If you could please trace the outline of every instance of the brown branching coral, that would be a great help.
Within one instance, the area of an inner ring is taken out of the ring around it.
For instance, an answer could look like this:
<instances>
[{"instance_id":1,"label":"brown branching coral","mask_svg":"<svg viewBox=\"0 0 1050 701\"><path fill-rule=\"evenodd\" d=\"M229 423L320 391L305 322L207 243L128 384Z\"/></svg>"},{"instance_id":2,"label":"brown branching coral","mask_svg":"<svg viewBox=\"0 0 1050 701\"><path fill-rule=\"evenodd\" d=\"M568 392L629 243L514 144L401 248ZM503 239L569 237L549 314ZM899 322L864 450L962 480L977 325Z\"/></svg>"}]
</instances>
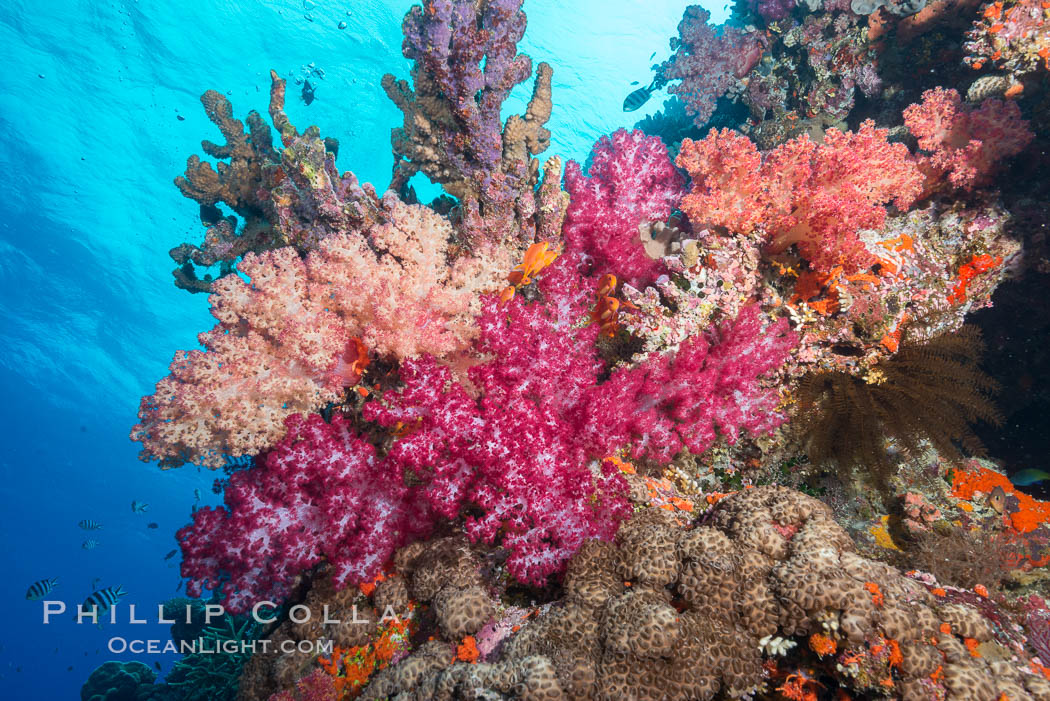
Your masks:
<instances>
[{"instance_id":1,"label":"brown branching coral","mask_svg":"<svg viewBox=\"0 0 1050 701\"><path fill-rule=\"evenodd\" d=\"M233 272L236 260L250 251L260 252L273 247L276 243L273 230L268 221L258 218L247 219L241 232L237 233L237 219L233 216L221 217L221 212L211 206L201 206L202 221L208 226L203 244L199 246L188 243L183 243L169 251L169 255L180 267L173 271L176 286L191 292L212 292L212 281ZM195 266L206 268L218 264L220 268L217 275L205 274L199 276Z\"/></svg>"},{"instance_id":2,"label":"brown branching coral","mask_svg":"<svg viewBox=\"0 0 1050 701\"><path fill-rule=\"evenodd\" d=\"M176 286L192 292L211 292L212 275L198 275L196 267L221 266L217 278L230 274L237 259L249 251L261 252L277 245L270 219L269 193L277 178L275 166L279 157L273 146L271 129L256 110L247 114L248 132L242 122L233 117L231 103L220 93L210 89L200 98L209 118L226 138L225 146L202 140L202 148L206 154L218 160L214 167L196 155L189 156L184 175L176 177L174 182L182 194L200 204L202 222L209 227L201 247L185 242L168 253L180 267L173 271ZM244 219L244 230L238 234L236 217L223 217L217 205L224 203Z\"/></svg>"},{"instance_id":3,"label":"brown branching coral","mask_svg":"<svg viewBox=\"0 0 1050 701\"><path fill-rule=\"evenodd\" d=\"M278 156L273 147L271 130L257 111L251 111L247 118L249 131L245 132L243 123L233 117L231 104L227 98L214 90L208 90L200 98L209 119L219 128L227 143L223 146L205 139L200 145L207 155L219 160L215 167L194 155L188 158L185 174L176 178L175 183L183 195L206 207L222 201L244 218L262 215L269 190L265 187L267 166L275 162ZM260 189L267 193L267 197L260 197Z\"/></svg>"},{"instance_id":4,"label":"brown branching coral","mask_svg":"<svg viewBox=\"0 0 1050 701\"><path fill-rule=\"evenodd\" d=\"M844 472L862 466L882 488L897 465L896 457L887 449L886 439L891 439L895 450L904 455L918 454L926 440L943 455L958 456L961 448L975 454L982 449L969 424L979 420L995 423L1001 419L990 397L997 385L977 365L983 347L979 330L969 325L956 332L941 335L920 343L905 341L896 355L882 362L860 377L841 372L823 372L805 376L799 384L795 409L795 427L804 440L811 462L830 465Z\"/></svg>"}]
</instances>

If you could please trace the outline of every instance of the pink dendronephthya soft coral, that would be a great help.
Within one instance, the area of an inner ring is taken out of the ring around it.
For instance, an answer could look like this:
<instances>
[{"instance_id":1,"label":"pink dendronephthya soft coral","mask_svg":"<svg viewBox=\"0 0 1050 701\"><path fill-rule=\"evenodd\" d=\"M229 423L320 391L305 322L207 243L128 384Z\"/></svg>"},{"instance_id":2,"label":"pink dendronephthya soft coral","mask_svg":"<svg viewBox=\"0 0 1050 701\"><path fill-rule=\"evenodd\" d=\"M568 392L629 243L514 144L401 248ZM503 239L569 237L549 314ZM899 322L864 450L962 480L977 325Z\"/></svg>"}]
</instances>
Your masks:
<instances>
[{"instance_id":1,"label":"pink dendronephthya soft coral","mask_svg":"<svg viewBox=\"0 0 1050 701\"><path fill-rule=\"evenodd\" d=\"M233 473L225 490L225 507L198 509L191 523L177 533L183 552L182 575L189 578L188 594L199 597L204 590L219 587L230 610L239 613L265 597L277 602L288 595L297 575L326 558L332 565L336 583L355 583L374 578L401 545L427 534L432 521L425 501L414 498L414 489L406 486L397 465L378 457L373 446L358 436L345 418L336 413L329 424L318 415L288 417L288 434L250 468Z\"/></svg>"},{"instance_id":2,"label":"pink dendronephthya soft coral","mask_svg":"<svg viewBox=\"0 0 1050 701\"><path fill-rule=\"evenodd\" d=\"M666 148L659 137L647 136L639 130L629 132L620 128L610 136L603 136L593 147L589 176L585 176L579 164L571 160L566 167L566 189L571 197L563 233L568 245L590 257L592 274L612 273L635 286L653 281L663 266L646 254L639 234L639 225L666 220L684 193L685 180L671 161Z\"/></svg>"},{"instance_id":3,"label":"pink dendronephthya soft coral","mask_svg":"<svg viewBox=\"0 0 1050 701\"><path fill-rule=\"evenodd\" d=\"M675 353L651 357L639 366L618 370L592 394L588 429L622 445L631 445L635 456L645 456L666 464L684 447L696 455L708 449L720 433L734 444L742 429L754 434L768 433L787 419L777 411L779 400L776 390L762 386L761 377L781 365L798 342L798 336L789 329L787 319L781 319L763 330L763 316L756 304L742 309L738 316L705 333L686 340Z\"/></svg>"},{"instance_id":4,"label":"pink dendronephthya soft coral","mask_svg":"<svg viewBox=\"0 0 1050 701\"><path fill-rule=\"evenodd\" d=\"M989 98L976 107L965 105L957 91L938 87L923 93L922 102L908 107L903 112L905 124L918 140L919 149L928 153L919 161L928 178L927 190L933 190L946 181L951 187L966 190L989 184L1000 161L1020 153L1034 137L1016 104Z\"/></svg>"}]
</instances>

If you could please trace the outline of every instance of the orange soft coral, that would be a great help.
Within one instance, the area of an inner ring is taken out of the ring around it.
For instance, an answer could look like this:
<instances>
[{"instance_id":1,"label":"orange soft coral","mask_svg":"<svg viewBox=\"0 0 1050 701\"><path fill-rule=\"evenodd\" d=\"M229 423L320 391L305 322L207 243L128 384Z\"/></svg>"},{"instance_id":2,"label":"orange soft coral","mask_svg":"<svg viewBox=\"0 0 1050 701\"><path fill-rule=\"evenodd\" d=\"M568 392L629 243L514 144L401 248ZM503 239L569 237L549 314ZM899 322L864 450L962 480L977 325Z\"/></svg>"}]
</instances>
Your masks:
<instances>
[{"instance_id":1,"label":"orange soft coral","mask_svg":"<svg viewBox=\"0 0 1050 701\"><path fill-rule=\"evenodd\" d=\"M466 636L461 643L457 647L455 660L470 663L474 663L479 659L480 655L474 636Z\"/></svg>"},{"instance_id":2,"label":"orange soft coral","mask_svg":"<svg viewBox=\"0 0 1050 701\"><path fill-rule=\"evenodd\" d=\"M809 647L821 657L835 653L837 649L837 645L834 639L820 633L813 633L809 639Z\"/></svg>"},{"instance_id":3,"label":"orange soft coral","mask_svg":"<svg viewBox=\"0 0 1050 701\"><path fill-rule=\"evenodd\" d=\"M907 209L921 192L924 177L905 145L886 141L887 130L877 129L871 120L862 123L855 133L828 129L820 145L803 135L762 154L748 138L727 130L712 130L703 141L683 140L676 163L693 177L693 190L683 198L681 207L697 229L701 227L725 227L730 233L756 237L774 254L795 245L814 271L827 272L841 264L847 274L864 270L876 261L856 235L859 230L881 227L886 215L885 206L892 201L899 209Z\"/></svg>"},{"instance_id":4,"label":"orange soft coral","mask_svg":"<svg viewBox=\"0 0 1050 701\"><path fill-rule=\"evenodd\" d=\"M1009 525L1019 533L1028 533L1050 520L1050 502L1036 500L1027 494L1016 489L1005 475L976 465L976 469L968 470L956 470L953 477L952 494L956 498L971 501L977 493L990 494L997 487L1017 499L1017 510L1006 514Z\"/></svg>"}]
</instances>

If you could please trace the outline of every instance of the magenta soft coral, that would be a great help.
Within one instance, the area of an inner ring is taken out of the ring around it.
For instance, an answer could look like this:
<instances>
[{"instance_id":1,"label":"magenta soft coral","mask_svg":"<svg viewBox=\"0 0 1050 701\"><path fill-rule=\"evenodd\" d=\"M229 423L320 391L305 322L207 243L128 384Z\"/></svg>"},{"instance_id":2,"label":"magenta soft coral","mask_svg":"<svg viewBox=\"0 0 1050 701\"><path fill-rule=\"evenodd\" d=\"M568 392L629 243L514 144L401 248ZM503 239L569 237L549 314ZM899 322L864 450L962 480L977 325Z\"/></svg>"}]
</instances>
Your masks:
<instances>
[{"instance_id":1,"label":"magenta soft coral","mask_svg":"<svg viewBox=\"0 0 1050 701\"><path fill-rule=\"evenodd\" d=\"M469 504L478 515L466 518L466 531L473 539L500 543L509 550L508 569L517 580L538 585L560 570L586 538L612 538L620 521L630 513L622 477L597 461L611 450L610 438L582 441L584 395L595 385L601 365L593 349L597 328L572 328L565 322L580 311L572 299L549 299L547 304L526 304L518 297L503 307L493 296L484 303L477 351L490 360L469 370L469 378L481 397L475 399L432 359L409 361L403 365L404 388L365 408L366 417L389 427L403 425L410 431L393 445L389 457L427 483L422 492L432 509L452 518ZM552 298L558 284L542 286Z\"/></svg>"},{"instance_id":2,"label":"magenta soft coral","mask_svg":"<svg viewBox=\"0 0 1050 701\"><path fill-rule=\"evenodd\" d=\"M743 309L736 318L684 342L676 353L652 357L640 366L618 370L589 397L588 435L601 434L621 445L631 445L636 456L644 456L666 464L684 447L696 454L706 451L720 434L734 444L742 429L754 434L768 433L786 419L777 409L778 396L774 389L763 386L761 377L782 365L799 340L784 318L763 329L763 318L756 304Z\"/></svg>"},{"instance_id":3,"label":"magenta soft coral","mask_svg":"<svg viewBox=\"0 0 1050 701\"><path fill-rule=\"evenodd\" d=\"M225 507L198 509L191 523L176 534L183 551L182 575L190 579L186 590L192 597L220 586L228 609L238 613L260 600L280 601L288 593L298 574L326 558L333 567L333 576L339 585L373 579L397 548L414 538L425 536L433 520L423 501L414 498L413 489L405 486L397 465L377 458L374 447L357 436L343 416L336 414L328 424L318 415L288 417L288 435L251 468L233 473L225 490Z\"/></svg>"},{"instance_id":4,"label":"magenta soft coral","mask_svg":"<svg viewBox=\"0 0 1050 701\"><path fill-rule=\"evenodd\" d=\"M612 273L636 286L651 282L662 269L661 263L647 256L639 236L639 225L652 221L665 221L685 191L685 180L672 163L665 146L659 137L647 136L639 130L629 132L621 128L610 136L604 136L593 146L589 177L584 175L578 162L570 161L566 168L565 183L571 198L563 233L569 246L591 257L594 275Z\"/></svg>"},{"instance_id":5,"label":"magenta soft coral","mask_svg":"<svg viewBox=\"0 0 1050 701\"><path fill-rule=\"evenodd\" d=\"M676 162L694 178L692 192L684 197L681 207L696 227L717 226L726 228L732 234L752 235L762 241L771 252L779 252L795 244L813 268L824 273L840 265L850 274L876 262L858 238L858 230L881 227L886 217L885 205L892 203L901 210L910 206L922 191L923 175L905 145L888 143L885 131L866 120L855 133L828 129L821 145L802 135L764 154L747 138L728 130L714 131L701 141L684 140Z\"/></svg>"},{"instance_id":6,"label":"magenta soft coral","mask_svg":"<svg viewBox=\"0 0 1050 701\"><path fill-rule=\"evenodd\" d=\"M989 99L975 107L964 104L957 91L938 87L923 93L922 102L908 107L903 112L905 124L918 141L919 148L927 153L919 161L928 178L926 189L931 192L946 183L955 188L965 190L989 184L1000 162L1021 152L1035 138L1015 103Z\"/></svg>"}]
</instances>

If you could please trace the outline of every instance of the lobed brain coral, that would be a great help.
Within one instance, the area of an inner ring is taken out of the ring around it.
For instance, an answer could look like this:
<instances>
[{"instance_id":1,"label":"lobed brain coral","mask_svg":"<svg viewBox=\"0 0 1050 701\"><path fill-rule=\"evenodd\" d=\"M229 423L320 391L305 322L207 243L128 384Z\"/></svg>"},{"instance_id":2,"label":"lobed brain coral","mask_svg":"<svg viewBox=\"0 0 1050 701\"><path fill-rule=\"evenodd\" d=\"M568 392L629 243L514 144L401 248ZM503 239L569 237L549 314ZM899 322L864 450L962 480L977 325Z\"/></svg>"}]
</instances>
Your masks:
<instances>
[{"instance_id":1,"label":"lobed brain coral","mask_svg":"<svg viewBox=\"0 0 1050 701\"><path fill-rule=\"evenodd\" d=\"M966 604L941 602L926 586L887 565L860 556L848 534L833 519L829 506L785 487L767 486L744 490L723 498L709 515L685 525L665 510L643 509L621 527L615 542L588 541L571 561L564 582L564 596L480 663L456 662L449 643L431 640L399 663L377 674L361 699L678 699L743 698L772 690L781 679L776 665L787 650L811 637L811 648L823 655L842 650L838 683L862 693L897 696L906 699L1050 699L1050 683L1012 662L975 656L976 645L993 644L994 630L977 609ZM887 665L885 679L873 680L854 662L867 653L872 660L881 649ZM438 590L417 563L408 588L433 597ZM800 677L794 673L778 689L788 696Z\"/></svg>"}]
</instances>

